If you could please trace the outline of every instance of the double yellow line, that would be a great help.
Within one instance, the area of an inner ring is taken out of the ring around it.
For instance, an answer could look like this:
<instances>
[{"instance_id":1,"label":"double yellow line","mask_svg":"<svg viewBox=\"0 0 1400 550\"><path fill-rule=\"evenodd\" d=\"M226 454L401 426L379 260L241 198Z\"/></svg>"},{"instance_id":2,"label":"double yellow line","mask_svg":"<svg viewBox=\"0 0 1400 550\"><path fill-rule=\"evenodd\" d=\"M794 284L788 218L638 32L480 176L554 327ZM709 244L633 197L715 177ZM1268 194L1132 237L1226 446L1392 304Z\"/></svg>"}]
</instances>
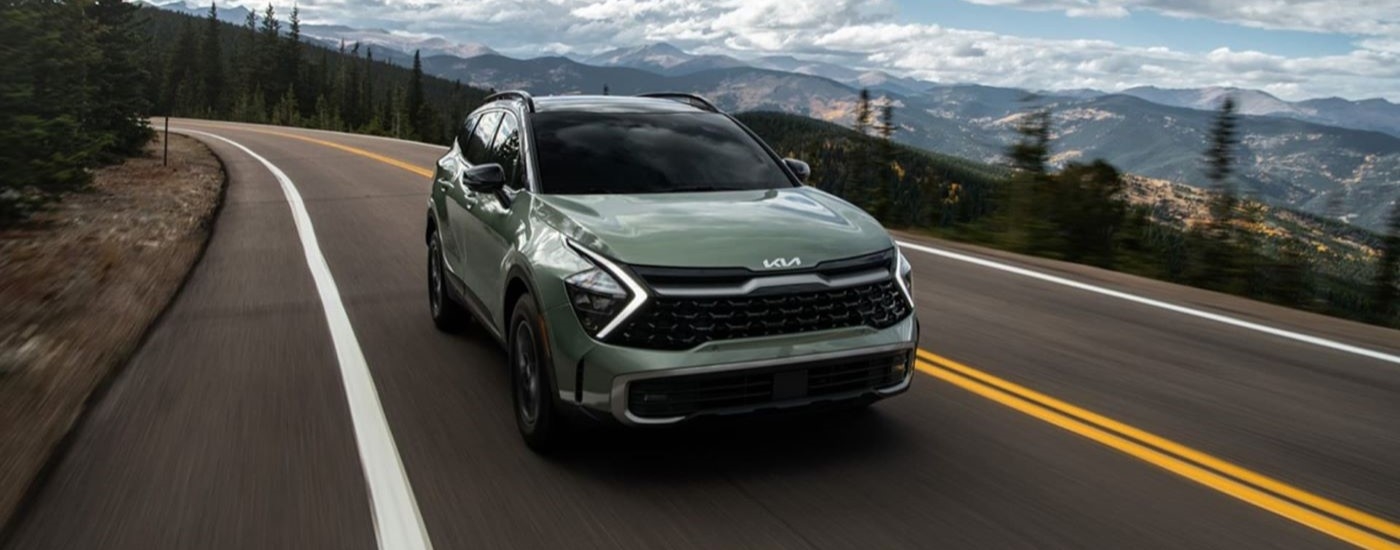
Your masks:
<instances>
[{"instance_id":1,"label":"double yellow line","mask_svg":"<svg viewBox=\"0 0 1400 550\"><path fill-rule=\"evenodd\" d=\"M980 396L1127 454L1203 485L1363 548L1400 549L1400 525L1332 501L1185 446L1043 394L930 352L920 349L916 366L918 370Z\"/></svg>"},{"instance_id":2,"label":"double yellow line","mask_svg":"<svg viewBox=\"0 0 1400 550\"><path fill-rule=\"evenodd\" d=\"M919 349L916 367L919 371L980 396L1129 455L1210 488L1363 548L1400 550L1400 525L1322 497L1139 429L1059 400L925 350ZM432 177L432 171L401 160L338 143L286 132L240 127L236 130L272 135L317 144L381 162L423 177Z\"/></svg>"}]
</instances>

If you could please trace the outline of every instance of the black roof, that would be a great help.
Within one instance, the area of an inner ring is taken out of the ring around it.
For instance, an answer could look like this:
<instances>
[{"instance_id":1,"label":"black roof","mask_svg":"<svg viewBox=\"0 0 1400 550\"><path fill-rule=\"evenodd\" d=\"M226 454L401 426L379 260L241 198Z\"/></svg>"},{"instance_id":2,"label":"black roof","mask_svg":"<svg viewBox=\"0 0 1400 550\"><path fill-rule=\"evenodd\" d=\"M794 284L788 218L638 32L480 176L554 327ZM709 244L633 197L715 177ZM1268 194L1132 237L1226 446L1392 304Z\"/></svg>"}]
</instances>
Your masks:
<instances>
[{"instance_id":1,"label":"black roof","mask_svg":"<svg viewBox=\"0 0 1400 550\"><path fill-rule=\"evenodd\" d=\"M534 98L536 112L565 112L569 111L584 112L619 113L685 113L710 112L695 106L671 99L627 96L576 95L570 96L544 96Z\"/></svg>"}]
</instances>

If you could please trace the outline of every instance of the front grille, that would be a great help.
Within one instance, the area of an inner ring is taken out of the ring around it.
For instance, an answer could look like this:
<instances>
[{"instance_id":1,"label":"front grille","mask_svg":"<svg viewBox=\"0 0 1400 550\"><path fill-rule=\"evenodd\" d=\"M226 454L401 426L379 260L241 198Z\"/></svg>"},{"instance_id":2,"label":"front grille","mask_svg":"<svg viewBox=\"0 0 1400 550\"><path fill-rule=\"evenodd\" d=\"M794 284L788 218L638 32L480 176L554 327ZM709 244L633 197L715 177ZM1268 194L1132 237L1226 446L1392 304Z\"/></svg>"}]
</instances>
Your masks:
<instances>
[{"instance_id":1,"label":"front grille","mask_svg":"<svg viewBox=\"0 0 1400 550\"><path fill-rule=\"evenodd\" d=\"M857 394L899 384L906 375L910 354L906 350L868 356L804 364L726 372L647 379L630 383L628 387L628 408L633 415L644 418L665 418L732 409L744 410L761 408L765 405L816 398Z\"/></svg>"},{"instance_id":2,"label":"front grille","mask_svg":"<svg viewBox=\"0 0 1400 550\"><path fill-rule=\"evenodd\" d=\"M867 326L879 329L892 326L910 314L911 308L893 278L880 282L850 287L791 293L710 298L654 296L647 306L624 324L615 337L614 343L635 347L672 350L688 349L709 341L791 334L860 326Z\"/></svg>"}]
</instances>

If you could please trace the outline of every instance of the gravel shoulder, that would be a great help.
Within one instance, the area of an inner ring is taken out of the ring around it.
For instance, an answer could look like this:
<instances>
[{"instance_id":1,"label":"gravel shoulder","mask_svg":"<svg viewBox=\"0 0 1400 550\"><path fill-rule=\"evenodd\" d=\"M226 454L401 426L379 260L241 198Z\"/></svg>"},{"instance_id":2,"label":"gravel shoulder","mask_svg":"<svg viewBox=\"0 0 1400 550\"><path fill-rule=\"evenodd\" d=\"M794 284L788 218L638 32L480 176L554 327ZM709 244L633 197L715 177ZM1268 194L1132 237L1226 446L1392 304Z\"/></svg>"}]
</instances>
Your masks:
<instances>
[{"instance_id":1,"label":"gravel shoulder","mask_svg":"<svg viewBox=\"0 0 1400 550\"><path fill-rule=\"evenodd\" d=\"M227 178L217 157L201 143L186 136L170 135L169 166L162 166L162 137L158 135L146 148L143 155L97 171L90 189L73 193L23 225L0 230L0 442L0 526L8 523L32 485L99 389L139 346L144 334L171 301L206 244Z\"/></svg>"}]
</instances>

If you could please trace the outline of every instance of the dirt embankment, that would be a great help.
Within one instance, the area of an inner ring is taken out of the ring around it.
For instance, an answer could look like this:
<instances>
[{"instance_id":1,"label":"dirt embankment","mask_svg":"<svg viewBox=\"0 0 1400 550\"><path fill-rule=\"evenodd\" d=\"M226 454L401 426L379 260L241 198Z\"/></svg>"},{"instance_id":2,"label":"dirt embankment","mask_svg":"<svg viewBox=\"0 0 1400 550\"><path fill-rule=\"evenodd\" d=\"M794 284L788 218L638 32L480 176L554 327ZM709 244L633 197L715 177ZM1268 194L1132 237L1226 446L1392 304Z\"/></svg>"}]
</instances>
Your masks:
<instances>
[{"instance_id":1,"label":"dirt embankment","mask_svg":"<svg viewBox=\"0 0 1400 550\"><path fill-rule=\"evenodd\" d=\"M144 155L96 172L91 189L73 194L22 226L0 230L0 443L0 526L7 523L29 486L80 414L92 394L135 350L146 330L171 300L205 246L226 179L218 159L202 144L186 136L171 135L168 166L162 166L160 136L146 147Z\"/></svg>"}]
</instances>

